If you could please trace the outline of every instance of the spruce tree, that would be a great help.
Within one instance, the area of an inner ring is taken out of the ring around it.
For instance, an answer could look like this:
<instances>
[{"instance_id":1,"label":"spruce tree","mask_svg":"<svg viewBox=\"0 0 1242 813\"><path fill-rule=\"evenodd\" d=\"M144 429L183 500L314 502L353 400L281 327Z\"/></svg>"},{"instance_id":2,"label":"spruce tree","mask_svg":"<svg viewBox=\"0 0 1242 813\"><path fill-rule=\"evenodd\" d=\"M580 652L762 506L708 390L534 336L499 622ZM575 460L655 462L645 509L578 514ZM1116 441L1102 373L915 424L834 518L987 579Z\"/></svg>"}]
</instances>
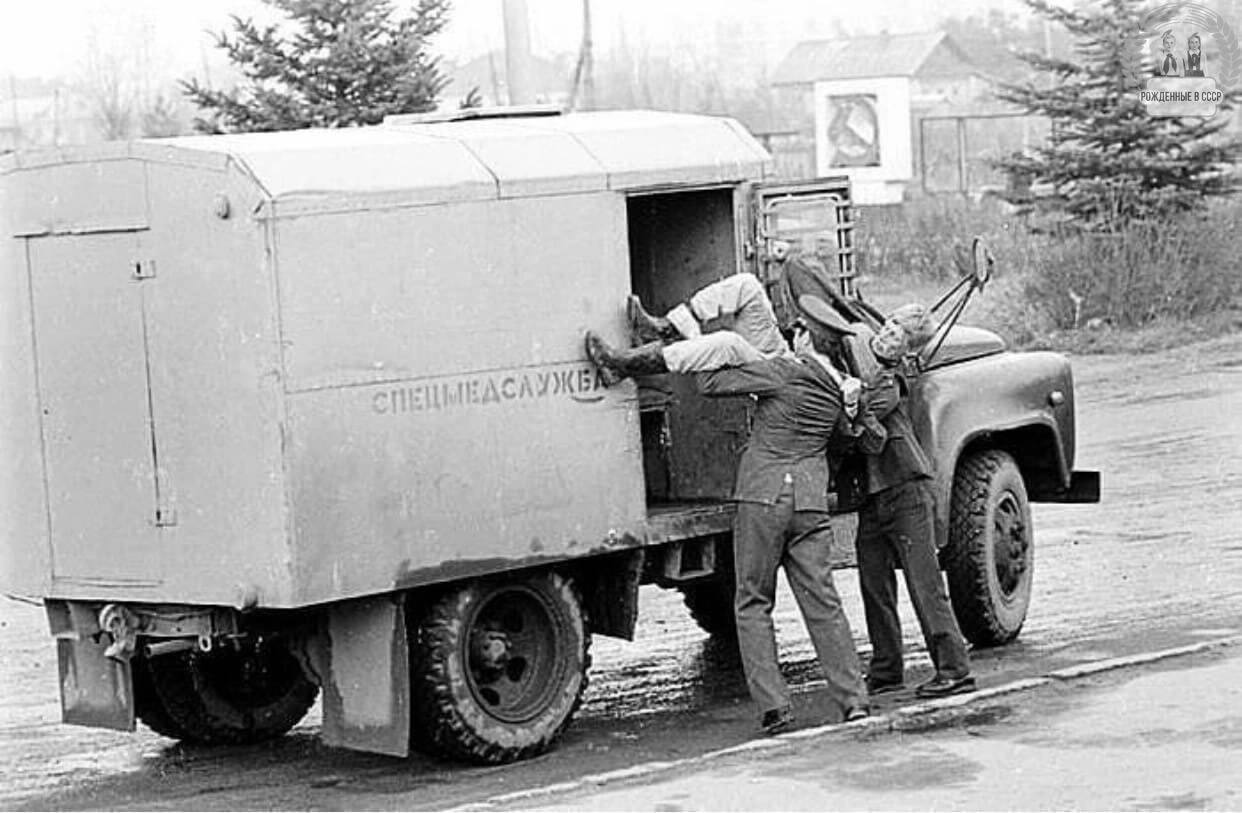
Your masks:
<instances>
[{"instance_id":1,"label":"spruce tree","mask_svg":"<svg viewBox=\"0 0 1242 813\"><path fill-rule=\"evenodd\" d=\"M246 78L238 87L227 91L216 90L193 79L181 83L183 91L206 115L195 119L195 129L207 133L264 131L377 124L388 114L423 112L432 109L447 80L441 74L438 59L428 54L428 42L446 24L450 0L417 0L408 13L399 12L391 0L262 0L286 18L279 24L262 26L233 15L233 30L215 35L216 43Z\"/></svg>"},{"instance_id":2,"label":"spruce tree","mask_svg":"<svg viewBox=\"0 0 1242 813\"><path fill-rule=\"evenodd\" d=\"M1019 55L1039 76L1024 83L1000 85L997 96L1051 122L1051 132L1045 145L996 161L1001 168L1055 188L1055 205L1075 224L1093 230L1114 230L1141 220L1160 218L1203 206L1207 197L1233 193L1238 188L1230 165L1240 157L1240 142L1222 131L1228 125L1230 105L1237 93L1228 94L1222 111L1213 117L1160 118L1151 116L1140 99L1138 83L1153 72L1144 62L1141 32L1145 8L1133 0L1107 0L1067 10L1044 0L1023 0L1031 9L1065 27L1075 40L1074 56L1066 60L1028 51Z\"/></svg>"}]
</instances>

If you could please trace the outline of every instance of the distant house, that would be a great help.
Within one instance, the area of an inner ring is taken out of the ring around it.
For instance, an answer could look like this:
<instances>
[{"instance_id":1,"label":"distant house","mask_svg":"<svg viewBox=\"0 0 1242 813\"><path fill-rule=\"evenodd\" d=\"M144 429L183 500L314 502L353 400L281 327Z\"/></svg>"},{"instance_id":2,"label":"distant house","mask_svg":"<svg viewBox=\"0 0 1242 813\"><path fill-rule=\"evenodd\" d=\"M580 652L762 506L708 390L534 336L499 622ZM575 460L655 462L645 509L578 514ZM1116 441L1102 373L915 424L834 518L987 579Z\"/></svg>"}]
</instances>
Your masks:
<instances>
[{"instance_id":1,"label":"distant house","mask_svg":"<svg viewBox=\"0 0 1242 813\"><path fill-rule=\"evenodd\" d=\"M988 79L947 33L934 33L883 35L799 42L776 68L772 81L787 111L794 111L803 137L803 147L814 159L808 170L817 175L846 174L852 178L858 203L900 203L911 180L915 178L915 162L920 152L918 120L930 116L976 114L997 109L988 99Z\"/></svg>"}]
</instances>

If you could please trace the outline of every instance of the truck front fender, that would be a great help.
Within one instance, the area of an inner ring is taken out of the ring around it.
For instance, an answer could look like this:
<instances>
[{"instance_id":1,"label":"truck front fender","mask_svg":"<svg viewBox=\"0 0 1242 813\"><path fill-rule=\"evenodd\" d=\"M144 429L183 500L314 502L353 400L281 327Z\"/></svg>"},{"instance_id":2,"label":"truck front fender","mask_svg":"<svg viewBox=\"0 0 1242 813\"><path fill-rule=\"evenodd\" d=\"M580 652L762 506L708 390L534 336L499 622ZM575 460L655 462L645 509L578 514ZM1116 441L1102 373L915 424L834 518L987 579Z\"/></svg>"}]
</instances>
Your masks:
<instances>
[{"instance_id":1,"label":"truck front fender","mask_svg":"<svg viewBox=\"0 0 1242 813\"><path fill-rule=\"evenodd\" d=\"M1050 352L1006 353L979 358L929 371L916 379L911 396L911 415L921 442L935 466L936 520L937 545L942 546L947 542L950 504L955 468L963 455L980 448L1000 448L1015 457L1033 499L1070 487L1073 474L1075 431L1073 376L1067 358Z\"/></svg>"}]
</instances>

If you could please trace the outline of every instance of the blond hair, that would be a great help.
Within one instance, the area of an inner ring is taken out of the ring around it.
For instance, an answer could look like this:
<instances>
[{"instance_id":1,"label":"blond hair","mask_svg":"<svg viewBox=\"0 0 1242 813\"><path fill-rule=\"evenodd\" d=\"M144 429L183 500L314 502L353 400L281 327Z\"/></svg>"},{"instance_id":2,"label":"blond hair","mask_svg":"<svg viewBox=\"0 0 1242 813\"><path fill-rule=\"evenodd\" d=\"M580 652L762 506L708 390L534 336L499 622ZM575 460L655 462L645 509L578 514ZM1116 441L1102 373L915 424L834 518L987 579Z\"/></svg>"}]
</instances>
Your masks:
<instances>
[{"instance_id":1,"label":"blond hair","mask_svg":"<svg viewBox=\"0 0 1242 813\"><path fill-rule=\"evenodd\" d=\"M898 325L907 336L908 352L914 352L922 349L933 337L938 327L937 322L926 307L918 303L910 303L897 308L889 315L888 320Z\"/></svg>"}]
</instances>

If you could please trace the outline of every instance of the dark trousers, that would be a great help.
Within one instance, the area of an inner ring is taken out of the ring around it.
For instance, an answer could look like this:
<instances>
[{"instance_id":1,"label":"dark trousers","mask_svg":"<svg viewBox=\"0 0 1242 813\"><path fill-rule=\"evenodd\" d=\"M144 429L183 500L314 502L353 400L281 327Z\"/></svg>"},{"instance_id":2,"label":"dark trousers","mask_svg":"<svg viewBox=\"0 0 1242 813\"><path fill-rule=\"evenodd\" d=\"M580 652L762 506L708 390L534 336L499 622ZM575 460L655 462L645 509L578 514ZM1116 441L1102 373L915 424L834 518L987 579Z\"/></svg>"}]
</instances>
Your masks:
<instances>
[{"instance_id":1,"label":"dark trousers","mask_svg":"<svg viewBox=\"0 0 1242 813\"><path fill-rule=\"evenodd\" d=\"M896 567L900 566L932 661L938 673L951 678L965 677L971 671L965 643L952 610L937 559L934 537L934 497L928 480L920 479L895 486L868 497L860 512L856 546L861 590L869 636L873 649L868 676L877 683L902 683L904 673L902 633L897 607Z\"/></svg>"},{"instance_id":2,"label":"dark trousers","mask_svg":"<svg viewBox=\"0 0 1242 813\"><path fill-rule=\"evenodd\" d=\"M739 503L734 524L734 548L736 572L736 595L735 608L740 652L749 690L762 712L789 705L789 692L779 668L772 612L775 599L778 567L783 567L824 673L830 695L842 710L866 704L859 663L849 624L833 582L830 560L832 532L827 513L793 510L792 493L787 489L774 505L746 502Z\"/></svg>"}]
</instances>

